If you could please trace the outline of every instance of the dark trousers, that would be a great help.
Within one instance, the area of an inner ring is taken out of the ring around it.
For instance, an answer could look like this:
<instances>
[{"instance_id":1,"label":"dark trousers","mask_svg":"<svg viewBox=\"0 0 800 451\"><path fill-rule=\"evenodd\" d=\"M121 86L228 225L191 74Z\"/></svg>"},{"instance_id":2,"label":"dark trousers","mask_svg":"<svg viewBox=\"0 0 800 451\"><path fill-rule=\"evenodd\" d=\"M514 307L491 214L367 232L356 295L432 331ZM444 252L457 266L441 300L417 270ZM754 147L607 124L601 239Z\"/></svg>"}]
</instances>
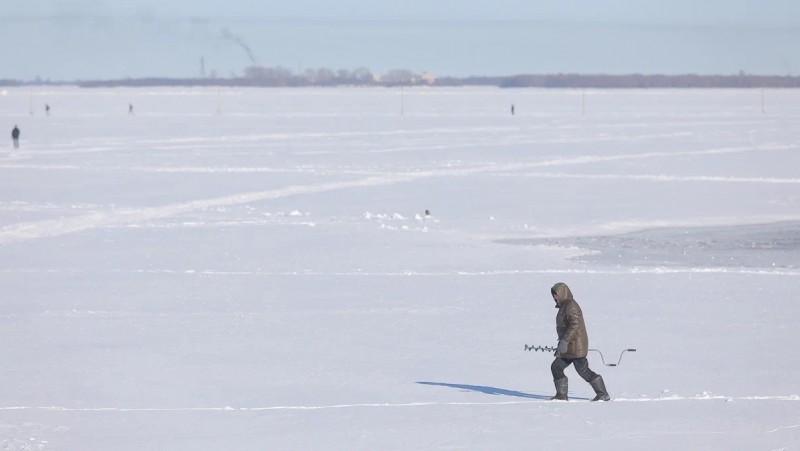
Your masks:
<instances>
[{"instance_id":1,"label":"dark trousers","mask_svg":"<svg viewBox=\"0 0 800 451\"><path fill-rule=\"evenodd\" d=\"M564 370L571 364L574 364L574 367L577 372L585 381L590 382L598 375L589 368L588 360L584 357L583 358L571 359L556 357L551 366L551 370L554 380L565 378Z\"/></svg>"}]
</instances>

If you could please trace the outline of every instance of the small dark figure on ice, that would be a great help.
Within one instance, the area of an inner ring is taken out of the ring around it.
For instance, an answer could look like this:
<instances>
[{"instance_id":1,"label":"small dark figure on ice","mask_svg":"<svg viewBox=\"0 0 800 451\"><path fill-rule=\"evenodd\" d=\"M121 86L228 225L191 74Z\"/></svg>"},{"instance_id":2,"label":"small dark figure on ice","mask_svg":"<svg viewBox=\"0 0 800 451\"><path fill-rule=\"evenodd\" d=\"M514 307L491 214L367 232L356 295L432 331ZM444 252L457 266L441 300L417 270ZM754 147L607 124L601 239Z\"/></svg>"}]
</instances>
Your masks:
<instances>
[{"instance_id":1,"label":"small dark figure on ice","mask_svg":"<svg viewBox=\"0 0 800 451\"><path fill-rule=\"evenodd\" d=\"M13 129L11 134L14 148L17 149L19 148L19 141L20 131L17 125L15 125Z\"/></svg>"},{"instance_id":2,"label":"small dark figure on ice","mask_svg":"<svg viewBox=\"0 0 800 451\"><path fill-rule=\"evenodd\" d=\"M515 115L515 106L513 103L511 106L510 112L511 110L511 115Z\"/></svg>"},{"instance_id":3,"label":"small dark figure on ice","mask_svg":"<svg viewBox=\"0 0 800 451\"><path fill-rule=\"evenodd\" d=\"M557 283L551 289L551 294L556 304L558 311L556 318L557 332L559 341L555 354L555 359L551 365L551 370L557 394L550 399L568 401L568 380L564 371L571 363L579 375L595 389L596 395L592 401L609 401L610 397L606 389L602 376L592 371L586 358L588 351L588 337L581 308L575 300L568 286L563 283Z\"/></svg>"}]
</instances>

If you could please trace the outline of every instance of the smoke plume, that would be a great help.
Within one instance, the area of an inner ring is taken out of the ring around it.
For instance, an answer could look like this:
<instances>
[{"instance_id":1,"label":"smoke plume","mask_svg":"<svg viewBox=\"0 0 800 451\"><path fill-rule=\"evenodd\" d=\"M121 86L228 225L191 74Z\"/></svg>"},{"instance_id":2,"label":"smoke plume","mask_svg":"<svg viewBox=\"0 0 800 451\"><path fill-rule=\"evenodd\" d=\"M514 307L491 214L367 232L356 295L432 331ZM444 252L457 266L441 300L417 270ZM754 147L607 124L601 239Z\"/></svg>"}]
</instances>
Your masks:
<instances>
[{"instance_id":1,"label":"smoke plume","mask_svg":"<svg viewBox=\"0 0 800 451\"><path fill-rule=\"evenodd\" d=\"M239 37L231 33L227 28L222 28L222 36L224 39L231 40L242 48L246 53L250 61L254 65L256 65L256 61L252 52L249 46Z\"/></svg>"}]
</instances>

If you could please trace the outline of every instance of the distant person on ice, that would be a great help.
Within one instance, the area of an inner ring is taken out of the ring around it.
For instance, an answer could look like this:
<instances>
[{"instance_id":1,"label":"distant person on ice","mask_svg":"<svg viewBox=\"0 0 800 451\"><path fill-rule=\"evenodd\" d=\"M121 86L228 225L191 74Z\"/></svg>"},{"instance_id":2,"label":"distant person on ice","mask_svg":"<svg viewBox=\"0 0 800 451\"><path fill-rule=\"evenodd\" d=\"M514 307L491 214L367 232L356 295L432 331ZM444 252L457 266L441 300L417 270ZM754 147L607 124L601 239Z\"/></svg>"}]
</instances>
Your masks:
<instances>
[{"instance_id":1,"label":"distant person on ice","mask_svg":"<svg viewBox=\"0 0 800 451\"><path fill-rule=\"evenodd\" d=\"M19 148L19 141L20 131L17 125L15 125L13 129L11 134L14 148L17 149Z\"/></svg>"},{"instance_id":2,"label":"distant person on ice","mask_svg":"<svg viewBox=\"0 0 800 451\"><path fill-rule=\"evenodd\" d=\"M568 401L568 379L563 372L571 363L579 375L592 386L597 395L591 401L609 401L610 397L605 387L602 377L590 369L586 358L588 351L588 337L581 308L575 300L568 286L563 283L556 283L551 289L551 294L558 309L556 320L558 343L555 355L555 359L551 365L551 370L557 394L550 399Z\"/></svg>"}]
</instances>

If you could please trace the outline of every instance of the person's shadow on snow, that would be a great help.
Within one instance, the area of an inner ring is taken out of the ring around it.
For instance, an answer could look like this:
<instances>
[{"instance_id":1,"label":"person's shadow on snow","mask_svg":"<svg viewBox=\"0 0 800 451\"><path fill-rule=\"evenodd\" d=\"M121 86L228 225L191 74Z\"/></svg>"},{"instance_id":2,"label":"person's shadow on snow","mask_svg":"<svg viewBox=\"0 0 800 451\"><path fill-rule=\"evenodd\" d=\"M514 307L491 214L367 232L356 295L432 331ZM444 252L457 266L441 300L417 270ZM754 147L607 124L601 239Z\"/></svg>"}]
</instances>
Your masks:
<instances>
[{"instance_id":1,"label":"person's shadow on snow","mask_svg":"<svg viewBox=\"0 0 800 451\"><path fill-rule=\"evenodd\" d=\"M543 395L533 394L493 387L485 386L461 384L434 382L418 381L417 384L436 386L441 386L459 389L465 391L473 391L491 395L496 395L517 397L541 400L549 400L552 395Z\"/></svg>"}]
</instances>

